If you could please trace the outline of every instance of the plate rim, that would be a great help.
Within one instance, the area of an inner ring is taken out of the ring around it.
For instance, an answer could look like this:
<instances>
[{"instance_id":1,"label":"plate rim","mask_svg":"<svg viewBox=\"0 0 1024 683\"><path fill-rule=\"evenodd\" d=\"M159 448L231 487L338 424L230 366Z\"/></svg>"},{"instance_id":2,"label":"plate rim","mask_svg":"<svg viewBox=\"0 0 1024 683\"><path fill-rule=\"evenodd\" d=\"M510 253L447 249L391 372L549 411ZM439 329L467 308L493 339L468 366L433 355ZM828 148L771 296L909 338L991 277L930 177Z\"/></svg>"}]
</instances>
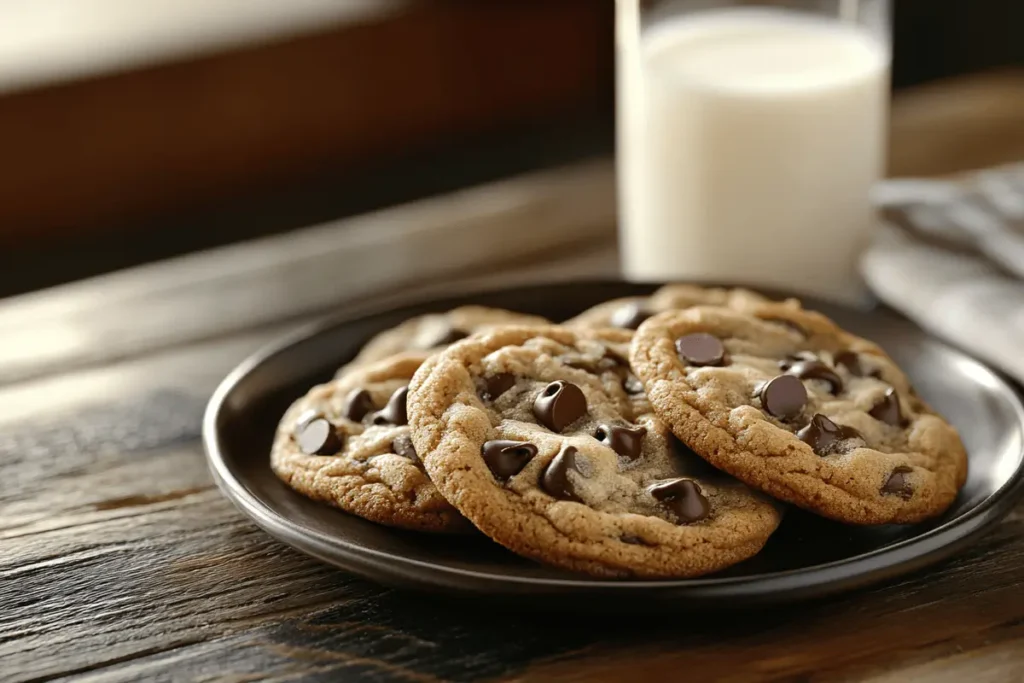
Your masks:
<instances>
[{"instance_id":1,"label":"plate rim","mask_svg":"<svg viewBox=\"0 0 1024 683\"><path fill-rule=\"evenodd\" d=\"M766 598L771 602L836 593L877 582L889 576L906 574L950 557L980 537L1013 509L1024 490L1024 458L1007 480L976 507L925 532L861 554L808 567L741 576L709 576L680 579L601 579L585 575L558 577L505 576L405 557L311 529L277 512L252 493L232 471L220 447L217 420L234 388L265 362L288 349L340 325L435 304L440 306L476 295L511 293L570 285L630 286L636 284L613 280L576 280L472 291L462 295L423 299L385 308L361 307L334 314L302 325L266 343L235 366L218 385L207 404L202 420L202 439L208 467L219 489L239 510L274 538L322 561L366 577L381 580L381 571L408 584L456 592L486 592L501 589L500 593L510 595L541 590L612 593L645 590L681 592L695 598L711 599L722 597ZM981 361L922 329L927 338L970 365L1011 405L1024 437L1024 403L1010 381ZM443 579L470 579L485 586L463 584L457 589ZM342 565L332 553L340 554L348 561ZM878 557L892 557L891 562L877 563ZM415 581L406 581L408 573L417 572Z\"/></svg>"}]
</instances>

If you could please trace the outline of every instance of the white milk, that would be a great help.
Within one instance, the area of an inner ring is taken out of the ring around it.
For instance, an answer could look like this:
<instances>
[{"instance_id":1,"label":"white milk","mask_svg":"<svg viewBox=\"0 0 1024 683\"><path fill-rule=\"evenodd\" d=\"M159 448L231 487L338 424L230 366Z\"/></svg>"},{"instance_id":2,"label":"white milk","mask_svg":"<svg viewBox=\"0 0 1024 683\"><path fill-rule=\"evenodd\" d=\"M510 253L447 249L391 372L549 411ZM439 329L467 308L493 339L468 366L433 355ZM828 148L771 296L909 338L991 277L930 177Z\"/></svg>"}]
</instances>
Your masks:
<instances>
[{"instance_id":1,"label":"white milk","mask_svg":"<svg viewBox=\"0 0 1024 683\"><path fill-rule=\"evenodd\" d=\"M839 299L854 300L863 293L856 262L871 234L873 223L868 191L883 171L889 89L889 51L866 30L842 23L784 11L738 9L709 12L667 20L644 30L637 44L635 27L620 16L619 63L619 160L623 263L626 277L643 280L700 279L775 286Z\"/></svg>"}]
</instances>

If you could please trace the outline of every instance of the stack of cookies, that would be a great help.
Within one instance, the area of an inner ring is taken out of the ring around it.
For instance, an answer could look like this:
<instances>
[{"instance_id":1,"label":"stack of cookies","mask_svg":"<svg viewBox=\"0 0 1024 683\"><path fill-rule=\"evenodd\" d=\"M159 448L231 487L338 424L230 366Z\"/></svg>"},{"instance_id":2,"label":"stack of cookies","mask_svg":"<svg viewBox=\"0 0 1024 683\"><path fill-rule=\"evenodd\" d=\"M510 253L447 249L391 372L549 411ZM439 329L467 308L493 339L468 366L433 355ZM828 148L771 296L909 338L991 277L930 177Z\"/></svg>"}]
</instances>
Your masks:
<instances>
[{"instance_id":1,"label":"stack of cookies","mask_svg":"<svg viewBox=\"0 0 1024 683\"><path fill-rule=\"evenodd\" d=\"M424 532L482 533L516 553L541 562L604 577L691 577L716 572L755 555L778 527L787 503L848 524L916 523L944 512L966 479L967 457L956 431L917 396L903 372L877 345L852 335L794 300L774 302L748 291L668 285L650 296L605 302L560 325L532 316L475 306L419 317L377 336L327 384L317 386L290 408L280 423L270 459L275 473L296 491L377 523Z\"/></svg>"}]
</instances>

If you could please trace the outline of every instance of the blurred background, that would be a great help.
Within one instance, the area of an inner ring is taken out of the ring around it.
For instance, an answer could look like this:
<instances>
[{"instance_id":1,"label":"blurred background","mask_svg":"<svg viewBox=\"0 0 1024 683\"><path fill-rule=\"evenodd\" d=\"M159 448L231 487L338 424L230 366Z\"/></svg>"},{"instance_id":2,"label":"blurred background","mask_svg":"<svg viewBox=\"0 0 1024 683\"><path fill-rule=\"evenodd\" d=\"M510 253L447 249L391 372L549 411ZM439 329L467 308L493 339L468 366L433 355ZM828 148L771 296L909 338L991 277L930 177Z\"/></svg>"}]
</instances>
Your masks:
<instances>
[{"instance_id":1,"label":"blurred background","mask_svg":"<svg viewBox=\"0 0 1024 683\"><path fill-rule=\"evenodd\" d=\"M523 172L611 154L614 148L613 0L488 1L399 0L0 0L0 297L200 249L298 228ZM1024 115L1024 4L1013 0L895 0L893 89L934 87L937 99L948 79L983 73L974 96L957 103L993 120ZM973 138L923 155L892 149L892 174L950 173L1006 160L1006 148L1024 149L1024 124L1013 134Z\"/></svg>"}]
</instances>

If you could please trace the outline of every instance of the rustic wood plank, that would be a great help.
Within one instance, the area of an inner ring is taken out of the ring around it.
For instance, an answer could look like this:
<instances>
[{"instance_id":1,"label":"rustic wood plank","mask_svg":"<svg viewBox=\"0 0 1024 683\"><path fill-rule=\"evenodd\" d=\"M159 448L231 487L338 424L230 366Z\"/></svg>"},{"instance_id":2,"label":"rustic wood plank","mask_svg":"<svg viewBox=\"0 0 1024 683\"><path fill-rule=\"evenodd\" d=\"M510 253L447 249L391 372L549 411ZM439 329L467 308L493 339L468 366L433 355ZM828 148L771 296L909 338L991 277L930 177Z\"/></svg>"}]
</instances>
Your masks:
<instances>
[{"instance_id":1,"label":"rustic wood plank","mask_svg":"<svg viewBox=\"0 0 1024 683\"><path fill-rule=\"evenodd\" d=\"M947 175L1024 159L1024 70L1019 68L982 75L974 75L913 88L895 98L892 109L890 137L889 172L893 176Z\"/></svg>"},{"instance_id":2,"label":"rustic wood plank","mask_svg":"<svg viewBox=\"0 0 1024 683\"><path fill-rule=\"evenodd\" d=\"M347 220L176 259L0 302L0 383L22 381L47 374L316 313L380 296L389 303L446 291L454 278L487 274L495 281L557 276L559 268L541 262L539 271L530 271L534 262L560 258L570 252L606 249L602 262L590 274L613 274L615 257L606 250L614 243L615 208L614 167L609 160L597 160L554 171L532 174ZM979 161L977 141L984 138L985 162L1007 161L1024 152L1017 142L1024 128L1024 72L1016 71L925 87L902 94L894 104L891 159L896 173L925 174L966 170Z\"/></svg>"},{"instance_id":3,"label":"rustic wood plank","mask_svg":"<svg viewBox=\"0 0 1024 683\"><path fill-rule=\"evenodd\" d=\"M150 222L155 217L257 193L325 171L355 173L366 165L447 139L489 131L495 133L565 117L587 117L611 109L612 7L581 0L560 0L543 4L435 2L387 3L382 11L244 48L0 97L0 146L13 172L0 187L0 244L39 244L61 234L97 232Z\"/></svg>"},{"instance_id":4,"label":"rustic wood plank","mask_svg":"<svg viewBox=\"0 0 1024 683\"><path fill-rule=\"evenodd\" d=\"M54 380L0 390L0 458L6 474L0 480L0 540L92 523L133 514L137 507L185 505L185 499L212 488L201 459L194 454L204 403L219 380L237 362L284 330L273 328L213 344L202 344L133 362L82 372ZM172 450L163 458L126 458L122 454L167 449Z\"/></svg>"},{"instance_id":5,"label":"rustic wood plank","mask_svg":"<svg viewBox=\"0 0 1024 683\"><path fill-rule=\"evenodd\" d=\"M181 671L221 676L346 672L384 680L470 679L514 672L535 662L514 680L645 680L683 670L699 670L709 680L801 680L813 674L818 681L919 666L922 661L973 652L983 658L993 642L1018 643L1024 634L1019 583L1003 562L1020 560L1019 521L955 564L914 581L826 604L771 613L645 620L593 625L571 619L489 613L478 606L441 603L367 586L286 550L240 520L225 502L201 497L176 510L151 511L135 520L92 525L88 550L67 551L76 533L51 532L35 539L35 563L18 543L13 544L17 566L2 577L17 580L20 602L4 601L6 617L17 625L0 627L0 654L21 676L93 671L99 680L122 680Z\"/></svg>"},{"instance_id":6,"label":"rustic wood plank","mask_svg":"<svg viewBox=\"0 0 1024 683\"><path fill-rule=\"evenodd\" d=\"M345 23L368 22L402 10L409 0L354 0L341 4L327 0L297 0L283 8L271 0L233 4L228 2L206 7L203 2L155 1L144 7L94 0L84 8L78 0L58 0L43 6L16 7L11 5L0 6L0 22L13 34L3 47L0 69L0 94L119 73L149 66L172 63L273 40L316 32ZM89 13L93 21L73 21Z\"/></svg>"},{"instance_id":7,"label":"rustic wood plank","mask_svg":"<svg viewBox=\"0 0 1024 683\"><path fill-rule=\"evenodd\" d=\"M476 276L474 287L570 276L607 275L614 273L613 170L606 162L594 162L556 171L525 176L352 219L179 258L0 302L0 385L288 320L295 320L347 305L379 306L457 291L461 279ZM576 254L581 265L565 264Z\"/></svg>"},{"instance_id":8,"label":"rustic wood plank","mask_svg":"<svg viewBox=\"0 0 1024 683\"><path fill-rule=\"evenodd\" d=\"M954 654L900 670L888 672L864 679L868 683L899 683L916 680L926 680L932 683L960 683L968 680L974 683L1000 683L1024 680L1024 650L1018 640L1012 640L989 647L983 647L967 652Z\"/></svg>"},{"instance_id":9,"label":"rustic wood plank","mask_svg":"<svg viewBox=\"0 0 1024 683\"><path fill-rule=\"evenodd\" d=\"M951 671L986 673L987 680L1020 680L1012 673L1020 669L1020 656L1006 656L1004 652L1024 646L1024 598L1015 566L1021 561L1024 544L1019 537L1024 523L1024 510L1020 509L972 551L938 568L878 589L856 593L846 597L786 609L679 617L662 631L641 627L635 635L610 645L602 642L562 659L534 666L507 680L610 681L671 680L672 672L699 671L701 681L812 681L881 680L932 680L931 674L949 666ZM974 680L973 675L960 678L939 678L935 680Z\"/></svg>"},{"instance_id":10,"label":"rustic wood plank","mask_svg":"<svg viewBox=\"0 0 1024 683\"><path fill-rule=\"evenodd\" d=\"M70 680L361 680L392 681L476 680L675 680L683 673L709 680L777 681L1018 680L1024 668L1024 602L1019 568L1024 558L1024 504L972 550L933 570L872 590L786 609L642 618L602 618L514 613L489 605L436 599L387 589L355 579L284 547L250 524L213 487L198 443L199 415L211 389L235 362L292 323L335 305L392 287L406 297L432 274L440 288L473 257L474 233L484 226L521 237L537 224L566 226L558 239L579 258L525 268L512 257L513 274L497 271L478 283L605 271L612 265L610 199L591 196L593 187L612 188L610 166L598 164L567 182L580 206L570 207L564 190L545 195L542 181L526 181L520 205L506 192L468 192L457 254L435 271L407 272L414 250L394 271L408 279L336 285L337 258L324 257L324 245L355 257L381 248L374 231L387 224L423 246L452 214L440 201L416 212L378 215L342 238L329 228L145 269L0 305L0 374L23 381L0 389L0 679L13 681ZM498 248L522 248L510 235L498 235Z\"/></svg>"},{"instance_id":11,"label":"rustic wood plank","mask_svg":"<svg viewBox=\"0 0 1024 683\"><path fill-rule=\"evenodd\" d=\"M277 332L270 330L218 340L0 390L0 456L5 475L0 481L0 656L6 681L37 681L61 677L99 681L158 680L336 680L340 677L382 681L477 680L671 680L681 671L700 671L704 680L833 681L940 670L932 662L948 662L951 671L981 671L993 681L1017 671L1021 660L1012 652L1024 642L1024 601L1018 568L1024 557L1024 506L974 549L942 567L881 588L823 602L771 611L629 619L519 614L492 606L431 598L370 585L285 548L248 522L213 487L198 445L198 415L211 388L235 360Z\"/></svg>"}]
</instances>

